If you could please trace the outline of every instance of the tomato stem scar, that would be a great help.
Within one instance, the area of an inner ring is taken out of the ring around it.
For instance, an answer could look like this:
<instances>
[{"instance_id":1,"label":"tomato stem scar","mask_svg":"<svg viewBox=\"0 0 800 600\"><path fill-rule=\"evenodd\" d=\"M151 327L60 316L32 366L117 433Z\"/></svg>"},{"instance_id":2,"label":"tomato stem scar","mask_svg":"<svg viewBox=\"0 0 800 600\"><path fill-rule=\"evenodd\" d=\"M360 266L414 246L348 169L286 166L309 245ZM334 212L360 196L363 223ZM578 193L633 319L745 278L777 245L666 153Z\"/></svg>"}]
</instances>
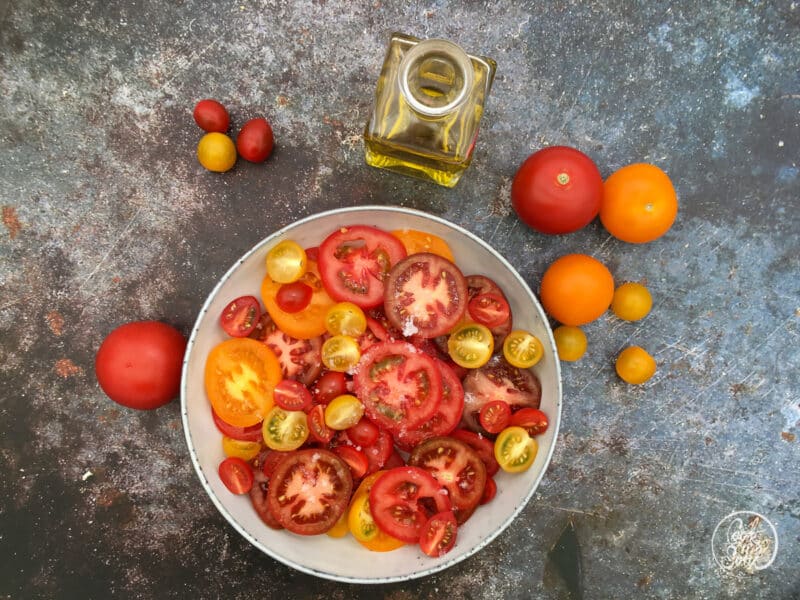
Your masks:
<instances>
[{"instance_id":1,"label":"tomato stem scar","mask_svg":"<svg viewBox=\"0 0 800 600\"><path fill-rule=\"evenodd\" d=\"M569 183L570 179L569 174L565 172L562 172L557 175L556 179L560 185L566 185Z\"/></svg>"}]
</instances>

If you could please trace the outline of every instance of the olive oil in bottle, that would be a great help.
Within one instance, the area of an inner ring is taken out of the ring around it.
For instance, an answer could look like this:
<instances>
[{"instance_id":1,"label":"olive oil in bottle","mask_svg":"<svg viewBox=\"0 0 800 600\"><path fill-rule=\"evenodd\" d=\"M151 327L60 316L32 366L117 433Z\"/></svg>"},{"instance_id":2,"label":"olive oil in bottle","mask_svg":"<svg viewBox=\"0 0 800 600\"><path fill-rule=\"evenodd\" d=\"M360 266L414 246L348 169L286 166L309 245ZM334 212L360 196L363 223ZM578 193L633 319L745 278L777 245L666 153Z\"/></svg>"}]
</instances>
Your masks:
<instances>
[{"instance_id":1,"label":"olive oil in bottle","mask_svg":"<svg viewBox=\"0 0 800 600\"><path fill-rule=\"evenodd\" d=\"M471 161L483 109L495 75L496 63L491 59L467 54L454 43L439 39L422 40L395 32L391 39L377 86L374 108L365 130L366 162L370 165L429 180L447 187L454 187Z\"/></svg>"}]
</instances>

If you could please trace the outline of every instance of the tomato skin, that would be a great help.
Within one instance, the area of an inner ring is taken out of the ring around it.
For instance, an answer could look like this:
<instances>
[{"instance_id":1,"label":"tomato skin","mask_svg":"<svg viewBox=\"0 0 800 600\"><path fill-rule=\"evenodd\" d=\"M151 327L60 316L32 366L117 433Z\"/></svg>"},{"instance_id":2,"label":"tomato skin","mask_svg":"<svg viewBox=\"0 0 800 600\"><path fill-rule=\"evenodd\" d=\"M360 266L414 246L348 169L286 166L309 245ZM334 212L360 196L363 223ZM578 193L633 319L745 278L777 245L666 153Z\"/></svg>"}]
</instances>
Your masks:
<instances>
[{"instance_id":1,"label":"tomato skin","mask_svg":"<svg viewBox=\"0 0 800 600\"><path fill-rule=\"evenodd\" d=\"M290 379L282 379L275 387L273 391L273 398L276 404L285 410L296 411L304 411L310 408L312 403L312 398L311 393L305 385L298 381Z\"/></svg>"},{"instance_id":2,"label":"tomato skin","mask_svg":"<svg viewBox=\"0 0 800 600\"><path fill-rule=\"evenodd\" d=\"M109 398L121 405L131 408L143 410L155 409L167 403L178 395L181 375L181 365L187 341L178 330L164 323L156 321L139 321L122 325L113 330L101 343L95 359L95 373L100 386Z\"/></svg>"},{"instance_id":3,"label":"tomato skin","mask_svg":"<svg viewBox=\"0 0 800 600\"><path fill-rule=\"evenodd\" d=\"M521 220L533 229L546 234L564 234L576 231L588 225L597 215L600 210L603 196L603 181L597 165L585 154L574 148L563 146L553 146L537 151L525 160L515 175L512 183L511 194L512 205Z\"/></svg>"},{"instance_id":4,"label":"tomato skin","mask_svg":"<svg viewBox=\"0 0 800 600\"><path fill-rule=\"evenodd\" d=\"M239 297L231 301L223 310L220 316L220 323L223 329L229 336L236 337L246 337L250 335L256 327L261 316L261 309L258 299L250 295Z\"/></svg>"},{"instance_id":5,"label":"tomato skin","mask_svg":"<svg viewBox=\"0 0 800 600\"><path fill-rule=\"evenodd\" d=\"M617 374L625 381L630 384L636 385L644 383L650 379L655 374L657 367L655 360L647 351L638 346L631 346L624 349L617 358L615 366Z\"/></svg>"},{"instance_id":6,"label":"tomato skin","mask_svg":"<svg viewBox=\"0 0 800 600\"><path fill-rule=\"evenodd\" d=\"M585 333L580 328L572 326L563 325L556 328L553 333L560 361L573 362L578 360L583 356L586 351L588 343Z\"/></svg>"},{"instance_id":7,"label":"tomato skin","mask_svg":"<svg viewBox=\"0 0 800 600\"><path fill-rule=\"evenodd\" d=\"M539 435L545 432L549 425L549 419L545 413L538 409L527 407L514 412L510 419L510 425L518 426L523 428L532 436Z\"/></svg>"},{"instance_id":8,"label":"tomato skin","mask_svg":"<svg viewBox=\"0 0 800 600\"><path fill-rule=\"evenodd\" d=\"M230 122L229 114L226 108L218 101L211 99L205 99L198 102L195 107L193 113L193 117L198 126L206 132L215 132L224 133L228 130Z\"/></svg>"},{"instance_id":9,"label":"tomato skin","mask_svg":"<svg viewBox=\"0 0 800 600\"><path fill-rule=\"evenodd\" d=\"M237 155L234 142L225 133L213 132L204 134L198 143L197 150L197 154L198 162L205 168L211 171L222 173L229 171L236 163Z\"/></svg>"},{"instance_id":10,"label":"tomato skin","mask_svg":"<svg viewBox=\"0 0 800 600\"><path fill-rule=\"evenodd\" d=\"M306 308L310 303L313 295L313 291L311 287L302 281L297 281L280 285L276 294L275 301L278 307L283 311L289 313L296 313Z\"/></svg>"},{"instance_id":11,"label":"tomato skin","mask_svg":"<svg viewBox=\"0 0 800 600\"><path fill-rule=\"evenodd\" d=\"M254 476L253 471L250 465L239 457L228 457L220 463L218 470L220 478L225 486L231 493L239 495L249 493L254 483Z\"/></svg>"},{"instance_id":12,"label":"tomato skin","mask_svg":"<svg viewBox=\"0 0 800 600\"><path fill-rule=\"evenodd\" d=\"M543 307L554 319L565 325L580 326L599 318L611 305L615 288L612 274L603 263L592 257L582 254L569 254L556 259L546 270L541 281L541 299Z\"/></svg>"},{"instance_id":13,"label":"tomato skin","mask_svg":"<svg viewBox=\"0 0 800 600\"><path fill-rule=\"evenodd\" d=\"M486 485L484 489L484 493L480 502L480 505L484 505L488 503L493 500L497 493L497 485L492 477L487 477Z\"/></svg>"},{"instance_id":14,"label":"tomato skin","mask_svg":"<svg viewBox=\"0 0 800 600\"><path fill-rule=\"evenodd\" d=\"M643 318L649 313L652 306L652 298L648 289L641 284L633 282L625 282L616 289L612 301L611 308L614 314L619 318L628 321L636 321Z\"/></svg>"},{"instance_id":15,"label":"tomato skin","mask_svg":"<svg viewBox=\"0 0 800 600\"><path fill-rule=\"evenodd\" d=\"M427 555L433 557L439 557L449 552L455 544L457 528L456 517L452 511L443 511L432 516L423 526L420 535L419 544L423 552Z\"/></svg>"},{"instance_id":16,"label":"tomato skin","mask_svg":"<svg viewBox=\"0 0 800 600\"><path fill-rule=\"evenodd\" d=\"M366 418L361 418L357 423L346 430L349 439L354 443L361 446L371 446L378 440L379 432L379 428Z\"/></svg>"},{"instance_id":17,"label":"tomato skin","mask_svg":"<svg viewBox=\"0 0 800 600\"><path fill-rule=\"evenodd\" d=\"M364 452L348 445L342 445L334 448L333 451L346 462L351 470L351 473L354 480L360 479L366 474L369 467L369 460Z\"/></svg>"},{"instance_id":18,"label":"tomato skin","mask_svg":"<svg viewBox=\"0 0 800 600\"><path fill-rule=\"evenodd\" d=\"M239 155L243 158L251 162L259 163L265 161L270 155L274 146L274 138L273 131L269 123L263 118L255 118L246 122L242 127L237 137L236 144Z\"/></svg>"}]
</instances>

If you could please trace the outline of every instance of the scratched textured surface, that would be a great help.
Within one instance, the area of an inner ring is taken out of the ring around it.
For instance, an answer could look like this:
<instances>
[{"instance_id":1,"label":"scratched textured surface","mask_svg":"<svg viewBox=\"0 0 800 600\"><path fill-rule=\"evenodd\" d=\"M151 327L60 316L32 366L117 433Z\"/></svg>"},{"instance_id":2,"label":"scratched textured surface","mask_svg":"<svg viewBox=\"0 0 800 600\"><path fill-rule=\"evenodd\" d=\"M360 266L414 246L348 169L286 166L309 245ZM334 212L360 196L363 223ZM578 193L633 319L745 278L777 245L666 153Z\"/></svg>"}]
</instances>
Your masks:
<instances>
[{"instance_id":1,"label":"scratched textured surface","mask_svg":"<svg viewBox=\"0 0 800 600\"><path fill-rule=\"evenodd\" d=\"M571 516L583 549L588 598L797 598L800 594L800 430L798 328L800 317L800 78L800 5L795 2L617 2L281 2L5 0L0 6L0 283L0 597L193 597L332 598L559 598L564 592L545 572L545 554ZM569 251L587 252L604 260L619 280L646 280L656 300L652 313L638 325L606 316L586 328L591 348L581 363L565 365L562 431L554 460L537 494L513 526L477 556L428 579L377 588L337 585L295 572L250 548L212 507L190 466L176 403L147 414L118 408L104 397L93 378L93 356L104 335L126 320L163 319L187 333L204 298L237 257L276 228L319 210L369 203L406 205L443 216L485 238L516 265L535 290L548 262ZM473 165L453 191L365 167L360 137L388 36L392 30L449 38L500 63ZM613 239L596 223L573 235L553 239L527 230L509 209L509 185L516 167L531 151L552 144L575 145L594 157L604 176L628 162L653 161L672 175L681 203L678 221L665 238L635 247ZM231 109L234 130L250 117L264 115L274 124L278 150L263 166L243 162L225 176L203 171L193 156L200 134L190 115L195 101L214 96ZM724 515L739 508L759 511L773 520L781 540L775 565L753 576L732 579L715 568L709 547L713 528ZM657 357L660 371L639 389L623 385L613 373L613 357L627 342L643 345Z\"/></svg>"}]
</instances>

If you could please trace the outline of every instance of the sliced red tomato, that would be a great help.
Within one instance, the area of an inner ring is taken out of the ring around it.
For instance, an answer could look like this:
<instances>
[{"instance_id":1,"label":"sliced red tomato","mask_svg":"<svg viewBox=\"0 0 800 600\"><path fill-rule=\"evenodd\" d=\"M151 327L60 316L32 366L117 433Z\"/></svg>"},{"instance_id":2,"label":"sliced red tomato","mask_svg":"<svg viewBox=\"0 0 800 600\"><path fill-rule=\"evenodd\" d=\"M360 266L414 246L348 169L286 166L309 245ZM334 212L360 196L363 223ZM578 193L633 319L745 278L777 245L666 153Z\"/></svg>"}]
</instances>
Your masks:
<instances>
[{"instance_id":1,"label":"sliced red tomato","mask_svg":"<svg viewBox=\"0 0 800 600\"><path fill-rule=\"evenodd\" d=\"M352 446L346 445L334 447L333 451L349 465L353 479L356 480L361 478L367 473L369 466L369 460L364 452Z\"/></svg>"},{"instance_id":2,"label":"sliced red tomato","mask_svg":"<svg viewBox=\"0 0 800 600\"><path fill-rule=\"evenodd\" d=\"M273 398L276 404L285 410L294 411L304 411L311 407L312 401L312 397L311 393L305 385L298 381L290 379L282 379L275 387L273 391Z\"/></svg>"},{"instance_id":3,"label":"sliced red tomato","mask_svg":"<svg viewBox=\"0 0 800 600\"><path fill-rule=\"evenodd\" d=\"M361 225L340 228L328 236L319 247L319 265L323 283L331 297L339 301L348 301L364 309L378 306L384 302L384 284L391 268L407 255L405 248L400 240L383 230L373 227Z\"/></svg>"},{"instance_id":4,"label":"sliced red tomato","mask_svg":"<svg viewBox=\"0 0 800 600\"><path fill-rule=\"evenodd\" d=\"M492 441L480 434L464 429L455 429L450 436L467 444L475 450L485 465L488 477L493 477L499 470L499 465L494 455L494 445Z\"/></svg>"},{"instance_id":5,"label":"sliced red tomato","mask_svg":"<svg viewBox=\"0 0 800 600\"><path fill-rule=\"evenodd\" d=\"M394 441L392 435L385 430L379 429L375 442L369 445L364 445L356 443L349 435L347 430L337 432L333 443L335 446L344 445L352 446L362 450L366 456L369 462L367 473L371 474L383 468L391 457L394 450Z\"/></svg>"},{"instance_id":6,"label":"sliced red tomato","mask_svg":"<svg viewBox=\"0 0 800 600\"><path fill-rule=\"evenodd\" d=\"M432 474L447 491L458 522L463 523L472 513L482 498L487 477L485 464L475 450L465 443L452 437L441 436L429 439L416 446L409 456L408 464L422 468Z\"/></svg>"},{"instance_id":7,"label":"sliced red tomato","mask_svg":"<svg viewBox=\"0 0 800 600\"><path fill-rule=\"evenodd\" d=\"M484 404L479 413L479 421L482 427L488 432L492 434L500 433L504 428L508 426L511 419L511 409L507 402L500 400L494 400Z\"/></svg>"},{"instance_id":8,"label":"sliced red tomato","mask_svg":"<svg viewBox=\"0 0 800 600\"><path fill-rule=\"evenodd\" d=\"M432 338L448 332L463 316L466 310L468 299L467 285L464 276L455 264L442 257L429 253L418 253L405 258L393 267L386 282L385 312L389 322L406 336L417 335L426 338Z\"/></svg>"},{"instance_id":9,"label":"sliced red tomato","mask_svg":"<svg viewBox=\"0 0 800 600\"><path fill-rule=\"evenodd\" d=\"M510 425L519 426L526 430L529 435L533 436L542 434L547 430L549 423L548 417L545 413L538 409L526 407L518 410L512 414L510 421Z\"/></svg>"},{"instance_id":10,"label":"sliced red tomato","mask_svg":"<svg viewBox=\"0 0 800 600\"><path fill-rule=\"evenodd\" d=\"M382 342L369 349L363 356L356 369L354 380L356 394L365 406L367 416L376 424L393 432L417 427L435 414L441 401L442 391L442 377L434 359L405 342Z\"/></svg>"},{"instance_id":11,"label":"sliced red tomato","mask_svg":"<svg viewBox=\"0 0 800 600\"><path fill-rule=\"evenodd\" d=\"M222 342L213 348L206 359L204 379L206 392L213 409L219 417L228 424L243 428L254 425L262 420L273 405L272 390L281 378L281 367L275 355L266 345L249 338L232 338Z\"/></svg>"},{"instance_id":12,"label":"sliced red tomato","mask_svg":"<svg viewBox=\"0 0 800 600\"><path fill-rule=\"evenodd\" d=\"M404 545L405 543L390 536L379 529L371 515L369 503L369 493L374 482L382 475L384 471L379 471L365 477L359 485L351 501L348 513L348 527L354 538L361 544L372 551L384 552L396 549Z\"/></svg>"},{"instance_id":13,"label":"sliced red tomato","mask_svg":"<svg viewBox=\"0 0 800 600\"><path fill-rule=\"evenodd\" d=\"M262 430L260 422L247 427L239 427L231 425L219 417L212 408L212 417L218 430L226 436L238 440L250 442L262 442Z\"/></svg>"},{"instance_id":14,"label":"sliced red tomato","mask_svg":"<svg viewBox=\"0 0 800 600\"><path fill-rule=\"evenodd\" d=\"M491 329L501 325L509 318L510 312L510 308L508 303L502 295L492 292L478 295L470 300L468 306L468 310L469 314L473 320Z\"/></svg>"},{"instance_id":15,"label":"sliced red tomato","mask_svg":"<svg viewBox=\"0 0 800 600\"><path fill-rule=\"evenodd\" d=\"M266 344L276 355L280 363L284 378L296 380L307 386L317 379L322 369L320 354L322 343L322 338L318 336L307 339L294 338L280 330L269 314L265 313L250 336Z\"/></svg>"},{"instance_id":16,"label":"sliced red tomato","mask_svg":"<svg viewBox=\"0 0 800 600\"><path fill-rule=\"evenodd\" d=\"M288 452L270 450L266 454L260 461L261 471L265 476L270 477L279 463L288 453Z\"/></svg>"},{"instance_id":17,"label":"sliced red tomato","mask_svg":"<svg viewBox=\"0 0 800 600\"><path fill-rule=\"evenodd\" d=\"M267 500L267 493L269 485L269 477L257 469L254 472L254 483L249 493L250 500L256 512L262 521L268 526L273 529L284 529L273 515L269 508Z\"/></svg>"},{"instance_id":18,"label":"sliced red tomato","mask_svg":"<svg viewBox=\"0 0 800 600\"><path fill-rule=\"evenodd\" d=\"M407 466L388 470L376 480L371 489L369 498L371 514L380 529L391 536L406 542L413 543L419 542L422 528L433 514L451 509L451 504L447 493L432 475L423 469L411 466Z\"/></svg>"},{"instance_id":19,"label":"sliced red tomato","mask_svg":"<svg viewBox=\"0 0 800 600\"><path fill-rule=\"evenodd\" d=\"M219 476L226 488L234 494L240 495L248 493L252 488L254 481L254 476L252 467L245 461L238 457L228 457L221 462L218 469Z\"/></svg>"},{"instance_id":20,"label":"sliced red tomato","mask_svg":"<svg viewBox=\"0 0 800 600\"><path fill-rule=\"evenodd\" d=\"M353 482L349 467L343 460L333 453L324 449L316 448L296 451L287 455L276 467L270 480L267 498L270 509L280 524L288 530L301 535L313 535L326 532L336 524L347 508L353 488Z\"/></svg>"},{"instance_id":21,"label":"sliced red tomato","mask_svg":"<svg viewBox=\"0 0 800 600\"><path fill-rule=\"evenodd\" d=\"M229 335L233 337L247 337L255 329L261 315L261 308L258 299L253 296L248 295L239 297L231 301L223 310L220 316L220 323L224 331Z\"/></svg>"},{"instance_id":22,"label":"sliced red tomato","mask_svg":"<svg viewBox=\"0 0 800 600\"><path fill-rule=\"evenodd\" d=\"M307 414L307 423L309 430L310 439L325 444L329 443L332 439L335 433L325 422L325 407L321 404L315 404Z\"/></svg>"},{"instance_id":23,"label":"sliced red tomato","mask_svg":"<svg viewBox=\"0 0 800 600\"><path fill-rule=\"evenodd\" d=\"M427 555L433 557L439 557L449 552L455 544L457 531L457 519L452 511L444 511L434 515L423 525L420 536L419 544L423 552Z\"/></svg>"}]
</instances>

